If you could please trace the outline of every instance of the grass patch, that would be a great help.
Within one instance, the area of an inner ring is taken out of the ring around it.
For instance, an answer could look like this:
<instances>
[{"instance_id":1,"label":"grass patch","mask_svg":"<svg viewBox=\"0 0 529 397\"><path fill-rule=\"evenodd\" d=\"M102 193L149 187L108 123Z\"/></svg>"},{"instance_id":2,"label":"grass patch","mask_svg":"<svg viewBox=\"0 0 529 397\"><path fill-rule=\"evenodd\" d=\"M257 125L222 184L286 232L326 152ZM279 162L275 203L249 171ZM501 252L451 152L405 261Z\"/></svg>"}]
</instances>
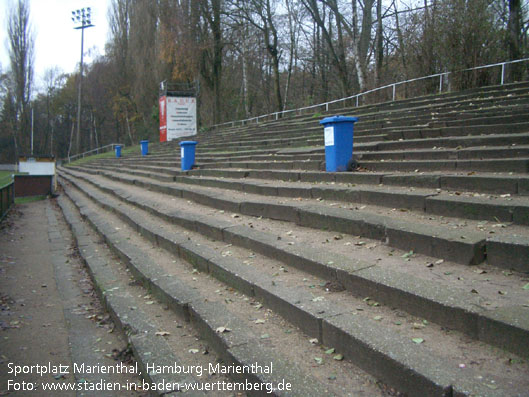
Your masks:
<instances>
[{"instance_id":1,"label":"grass patch","mask_svg":"<svg viewBox=\"0 0 529 397\"><path fill-rule=\"evenodd\" d=\"M13 181L12 174L14 174L14 171L0 171L0 187L2 187L12 182Z\"/></svg>"},{"instance_id":2,"label":"grass patch","mask_svg":"<svg viewBox=\"0 0 529 397\"><path fill-rule=\"evenodd\" d=\"M75 166L87 163L94 160L106 158L115 158L115 150L93 155L78 159L67 164L65 164L66 167L71 166ZM133 154L139 152L138 144L130 147L122 148L121 152L122 156L128 154Z\"/></svg>"},{"instance_id":3,"label":"grass patch","mask_svg":"<svg viewBox=\"0 0 529 397\"><path fill-rule=\"evenodd\" d=\"M42 200L46 199L48 197L45 195L39 195L37 196L21 197L15 198L15 204L24 204Z\"/></svg>"}]
</instances>

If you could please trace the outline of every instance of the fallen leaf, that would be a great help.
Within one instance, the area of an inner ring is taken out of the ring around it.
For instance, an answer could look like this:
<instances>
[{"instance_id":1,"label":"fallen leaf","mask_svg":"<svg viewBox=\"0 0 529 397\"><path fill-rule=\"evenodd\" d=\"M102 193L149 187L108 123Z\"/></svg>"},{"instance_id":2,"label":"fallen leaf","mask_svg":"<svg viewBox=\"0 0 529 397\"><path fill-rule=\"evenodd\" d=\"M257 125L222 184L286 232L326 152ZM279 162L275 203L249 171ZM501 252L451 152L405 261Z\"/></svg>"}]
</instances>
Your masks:
<instances>
[{"instance_id":1,"label":"fallen leaf","mask_svg":"<svg viewBox=\"0 0 529 397\"><path fill-rule=\"evenodd\" d=\"M232 330L226 327L220 326L222 327L218 327L216 330L217 333L222 333L229 332Z\"/></svg>"},{"instance_id":2,"label":"fallen leaf","mask_svg":"<svg viewBox=\"0 0 529 397\"><path fill-rule=\"evenodd\" d=\"M188 352L192 354L196 354L199 353L199 349L189 349Z\"/></svg>"},{"instance_id":3,"label":"fallen leaf","mask_svg":"<svg viewBox=\"0 0 529 397\"><path fill-rule=\"evenodd\" d=\"M166 331L159 331L155 332L155 335L158 336L165 336L170 335L170 333Z\"/></svg>"},{"instance_id":4,"label":"fallen leaf","mask_svg":"<svg viewBox=\"0 0 529 397\"><path fill-rule=\"evenodd\" d=\"M412 338L412 341L417 344L420 344L424 342L424 339L420 338Z\"/></svg>"},{"instance_id":5,"label":"fallen leaf","mask_svg":"<svg viewBox=\"0 0 529 397\"><path fill-rule=\"evenodd\" d=\"M265 320L263 319L257 319L253 322L256 324L264 324L265 322Z\"/></svg>"},{"instance_id":6,"label":"fallen leaf","mask_svg":"<svg viewBox=\"0 0 529 397\"><path fill-rule=\"evenodd\" d=\"M327 350L326 349L325 354L329 354L329 355L334 353L335 351L335 349L333 348L331 348Z\"/></svg>"},{"instance_id":7,"label":"fallen leaf","mask_svg":"<svg viewBox=\"0 0 529 397\"><path fill-rule=\"evenodd\" d=\"M413 252L415 251L411 250L400 257L404 258L408 258L410 257L415 253Z\"/></svg>"},{"instance_id":8,"label":"fallen leaf","mask_svg":"<svg viewBox=\"0 0 529 397\"><path fill-rule=\"evenodd\" d=\"M524 290L529 290L529 283L528 283L522 287Z\"/></svg>"},{"instance_id":9,"label":"fallen leaf","mask_svg":"<svg viewBox=\"0 0 529 397\"><path fill-rule=\"evenodd\" d=\"M380 316L376 316L375 315L374 320L379 321L384 317Z\"/></svg>"},{"instance_id":10,"label":"fallen leaf","mask_svg":"<svg viewBox=\"0 0 529 397\"><path fill-rule=\"evenodd\" d=\"M311 338L313 339L309 339L309 342L312 344L316 344L318 343L318 339L316 338Z\"/></svg>"},{"instance_id":11,"label":"fallen leaf","mask_svg":"<svg viewBox=\"0 0 529 397\"><path fill-rule=\"evenodd\" d=\"M259 337L262 339L266 339L270 338L270 335L266 333L264 334L263 334Z\"/></svg>"},{"instance_id":12,"label":"fallen leaf","mask_svg":"<svg viewBox=\"0 0 529 397\"><path fill-rule=\"evenodd\" d=\"M314 357L314 361L315 360L317 364L321 365L323 363L323 359L319 357Z\"/></svg>"},{"instance_id":13,"label":"fallen leaf","mask_svg":"<svg viewBox=\"0 0 529 397\"><path fill-rule=\"evenodd\" d=\"M337 361L342 361L344 357L343 356L342 354L338 354L334 356L333 355L333 359Z\"/></svg>"}]
</instances>

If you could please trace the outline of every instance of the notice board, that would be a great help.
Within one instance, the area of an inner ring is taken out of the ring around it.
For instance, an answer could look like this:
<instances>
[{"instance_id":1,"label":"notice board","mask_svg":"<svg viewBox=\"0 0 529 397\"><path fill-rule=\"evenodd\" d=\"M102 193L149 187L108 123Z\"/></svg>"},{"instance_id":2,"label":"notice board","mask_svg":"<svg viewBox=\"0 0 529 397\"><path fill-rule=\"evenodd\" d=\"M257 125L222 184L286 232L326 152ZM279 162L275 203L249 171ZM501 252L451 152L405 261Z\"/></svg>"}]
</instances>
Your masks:
<instances>
[{"instance_id":1,"label":"notice board","mask_svg":"<svg viewBox=\"0 0 529 397\"><path fill-rule=\"evenodd\" d=\"M159 100L160 112L160 142L169 141L183 137L192 136L197 134L197 120L196 97L161 96Z\"/></svg>"}]
</instances>

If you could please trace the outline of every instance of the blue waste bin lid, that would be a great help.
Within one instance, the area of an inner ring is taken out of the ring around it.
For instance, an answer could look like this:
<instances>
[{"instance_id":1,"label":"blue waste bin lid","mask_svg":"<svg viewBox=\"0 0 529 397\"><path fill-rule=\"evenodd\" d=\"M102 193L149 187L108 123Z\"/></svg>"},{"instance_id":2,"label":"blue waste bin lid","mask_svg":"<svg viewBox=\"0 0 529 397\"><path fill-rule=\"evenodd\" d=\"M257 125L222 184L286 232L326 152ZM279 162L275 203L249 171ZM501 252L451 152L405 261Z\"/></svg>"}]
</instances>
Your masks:
<instances>
[{"instance_id":1,"label":"blue waste bin lid","mask_svg":"<svg viewBox=\"0 0 529 397\"><path fill-rule=\"evenodd\" d=\"M180 144L180 146L189 145L195 145L199 142L195 141L182 141L178 144Z\"/></svg>"},{"instance_id":2,"label":"blue waste bin lid","mask_svg":"<svg viewBox=\"0 0 529 397\"><path fill-rule=\"evenodd\" d=\"M140 143L147 143L150 141L146 140L141 140Z\"/></svg>"},{"instance_id":3,"label":"blue waste bin lid","mask_svg":"<svg viewBox=\"0 0 529 397\"><path fill-rule=\"evenodd\" d=\"M344 122L354 122L358 121L358 117L351 117L338 115L338 116L327 117L320 121L320 124L341 123Z\"/></svg>"}]
</instances>

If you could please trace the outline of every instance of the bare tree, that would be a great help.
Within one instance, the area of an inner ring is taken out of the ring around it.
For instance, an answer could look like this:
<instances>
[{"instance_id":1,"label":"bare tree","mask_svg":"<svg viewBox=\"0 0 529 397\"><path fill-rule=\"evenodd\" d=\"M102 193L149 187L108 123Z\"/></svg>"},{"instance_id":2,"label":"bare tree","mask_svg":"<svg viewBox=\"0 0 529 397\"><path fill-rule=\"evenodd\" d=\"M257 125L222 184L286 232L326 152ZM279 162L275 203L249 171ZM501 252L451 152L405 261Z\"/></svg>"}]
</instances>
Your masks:
<instances>
[{"instance_id":1,"label":"bare tree","mask_svg":"<svg viewBox=\"0 0 529 397\"><path fill-rule=\"evenodd\" d=\"M279 35L276 18L276 12L277 0L242 0L234 2L239 17L245 20L261 32L264 41L264 45L271 61L271 65L273 73L274 88L274 92L276 99L276 108L279 112L283 110L283 106L281 90L280 75L280 59L281 55L279 43Z\"/></svg>"},{"instance_id":2,"label":"bare tree","mask_svg":"<svg viewBox=\"0 0 529 397\"><path fill-rule=\"evenodd\" d=\"M521 0L509 0L509 17L507 27L507 38L509 54L509 60L515 60L522 57L523 38L522 29L522 15ZM522 76L523 68L522 64L513 64L511 67L511 80L518 80Z\"/></svg>"},{"instance_id":3,"label":"bare tree","mask_svg":"<svg viewBox=\"0 0 529 397\"><path fill-rule=\"evenodd\" d=\"M32 90L33 76L34 50L34 38L29 19L30 13L28 0L18 0L14 6L10 7L10 13L8 17L8 29L9 53L11 69L11 74L13 81L13 91L12 96L15 104L13 126L13 136L15 152L15 157L18 158L19 142L23 148L24 139L20 136L27 126L29 121L28 110Z\"/></svg>"}]
</instances>

